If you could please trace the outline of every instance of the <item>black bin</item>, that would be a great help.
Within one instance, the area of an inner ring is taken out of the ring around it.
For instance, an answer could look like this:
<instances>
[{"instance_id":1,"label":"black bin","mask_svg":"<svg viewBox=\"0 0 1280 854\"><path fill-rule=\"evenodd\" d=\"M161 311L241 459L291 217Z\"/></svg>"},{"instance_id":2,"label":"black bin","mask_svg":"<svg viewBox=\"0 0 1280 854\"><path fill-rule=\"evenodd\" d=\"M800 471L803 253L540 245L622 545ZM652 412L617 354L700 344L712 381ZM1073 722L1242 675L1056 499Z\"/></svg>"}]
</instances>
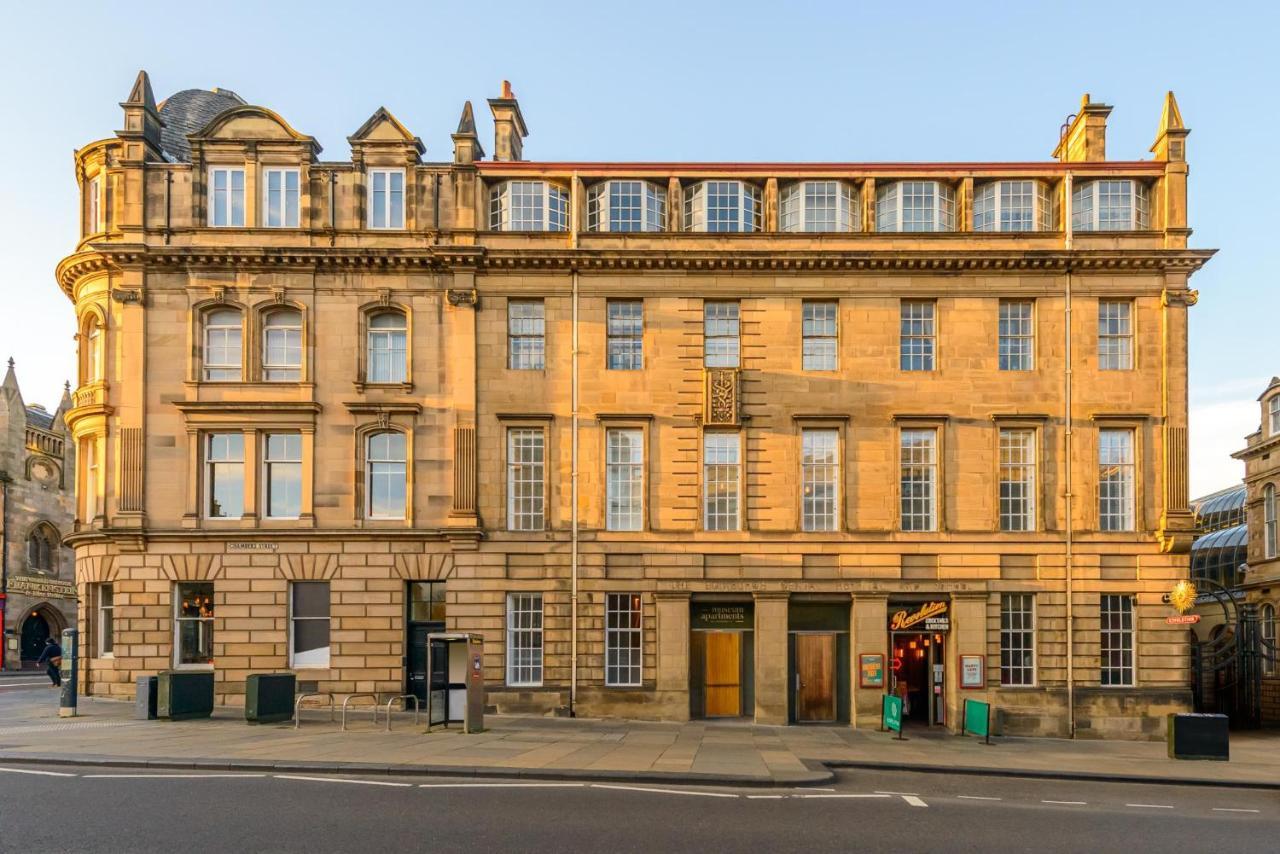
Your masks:
<instances>
[{"instance_id":1,"label":"black bin","mask_svg":"<svg viewBox=\"0 0 1280 854\"><path fill-rule=\"evenodd\" d=\"M136 688L135 719L142 720L155 720L157 715L158 681L157 676L145 676L136 678Z\"/></svg>"},{"instance_id":2,"label":"black bin","mask_svg":"<svg viewBox=\"0 0 1280 854\"><path fill-rule=\"evenodd\" d=\"M246 679L245 718L249 723L272 723L290 720L293 716L296 687L296 675L291 673L274 673L270 674L251 674Z\"/></svg>"},{"instance_id":3,"label":"black bin","mask_svg":"<svg viewBox=\"0 0 1280 854\"><path fill-rule=\"evenodd\" d=\"M1167 749L1170 758L1183 759L1229 760L1229 739L1228 716L1220 714L1177 713L1168 715Z\"/></svg>"},{"instance_id":4,"label":"black bin","mask_svg":"<svg viewBox=\"0 0 1280 854\"><path fill-rule=\"evenodd\" d=\"M173 721L211 717L214 700L214 673L207 671L163 671L158 674L157 713L159 718Z\"/></svg>"}]
</instances>

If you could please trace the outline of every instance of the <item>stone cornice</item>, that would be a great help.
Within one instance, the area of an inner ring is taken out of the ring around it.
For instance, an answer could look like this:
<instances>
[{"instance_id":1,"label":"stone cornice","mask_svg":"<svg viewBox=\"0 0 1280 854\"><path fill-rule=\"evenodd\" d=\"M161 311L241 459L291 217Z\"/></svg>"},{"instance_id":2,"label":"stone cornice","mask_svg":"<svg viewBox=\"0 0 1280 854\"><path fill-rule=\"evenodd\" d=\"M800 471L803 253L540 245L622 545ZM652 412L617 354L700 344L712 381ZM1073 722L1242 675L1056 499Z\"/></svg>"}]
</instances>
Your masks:
<instances>
[{"instance_id":1,"label":"stone cornice","mask_svg":"<svg viewBox=\"0 0 1280 854\"><path fill-rule=\"evenodd\" d=\"M398 272L500 271L545 272L645 271L799 273L881 273L914 275L933 273L1021 273L1106 272L1116 274L1193 273L1212 257L1216 250L1170 249L1094 250L944 249L879 250L825 249L757 249L744 240L741 248L715 250L678 248L660 249L599 248L592 249L542 248L515 249L441 245L410 248L326 247L153 247L137 244L97 244L65 258L55 272L63 291L71 297L77 279L101 271L135 269L170 271L197 269L257 270L267 272L388 270Z\"/></svg>"}]
</instances>

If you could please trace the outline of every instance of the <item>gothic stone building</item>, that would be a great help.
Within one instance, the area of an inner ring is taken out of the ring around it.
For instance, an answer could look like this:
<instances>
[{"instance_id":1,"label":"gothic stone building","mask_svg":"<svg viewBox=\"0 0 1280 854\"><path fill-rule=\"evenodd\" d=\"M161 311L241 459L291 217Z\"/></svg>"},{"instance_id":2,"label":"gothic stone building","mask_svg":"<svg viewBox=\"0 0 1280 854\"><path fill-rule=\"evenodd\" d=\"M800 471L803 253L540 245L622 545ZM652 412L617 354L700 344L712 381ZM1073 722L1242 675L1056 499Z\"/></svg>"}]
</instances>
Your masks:
<instances>
[{"instance_id":1,"label":"gothic stone building","mask_svg":"<svg viewBox=\"0 0 1280 854\"><path fill-rule=\"evenodd\" d=\"M0 391L0 551L4 559L3 582L0 587L0 623L3 627L3 648L0 652L0 669L34 668L46 638L76 624L77 608L73 553L63 545L63 537L71 531L73 520L74 451L63 419L72 402L67 392L52 416L41 406L24 404L11 358Z\"/></svg>"},{"instance_id":2,"label":"gothic stone building","mask_svg":"<svg viewBox=\"0 0 1280 854\"><path fill-rule=\"evenodd\" d=\"M910 720L956 728L964 698L992 700L1004 732L1156 736L1162 713L1188 707L1186 630L1165 625L1161 595L1188 573L1186 346L1189 278L1212 253L1188 248L1186 129L1169 95L1149 160L1106 159L1107 106L1085 98L1048 161L1005 163L635 163L526 161L526 119L508 86L492 101L493 157L486 156L468 103L445 162L425 160L422 142L383 107L349 137L350 160L321 160L319 144L276 113L225 91L183 91L157 106L144 73L123 105L123 129L76 152L84 233L56 273L79 318L83 374L67 421L80 448L76 578L86 603L115 602L113 659L90 647L83 687L93 694L130 695L136 675L174 667L212 669L220 701L239 702L250 672L295 670L302 685L333 693L447 690L455 674L425 674L423 651L433 628L480 634L489 705L497 709L668 719L743 717L770 724L820 720L875 727L887 690L905 698ZM97 610L86 607L82 623L92 644Z\"/></svg>"}]
</instances>

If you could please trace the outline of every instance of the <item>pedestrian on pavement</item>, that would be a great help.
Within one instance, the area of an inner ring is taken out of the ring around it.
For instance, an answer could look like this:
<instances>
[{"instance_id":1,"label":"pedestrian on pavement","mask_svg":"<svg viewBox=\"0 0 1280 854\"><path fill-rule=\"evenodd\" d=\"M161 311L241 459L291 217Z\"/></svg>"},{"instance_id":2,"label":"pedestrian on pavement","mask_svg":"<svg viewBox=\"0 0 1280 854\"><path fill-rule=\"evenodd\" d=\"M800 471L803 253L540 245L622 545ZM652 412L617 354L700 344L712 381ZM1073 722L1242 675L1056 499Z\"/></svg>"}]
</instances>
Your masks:
<instances>
[{"instance_id":1,"label":"pedestrian on pavement","mask_svg":"<svg viewBox=\"0 0 1280 854\"><path fill-rule=\"evenodd\" d=\"M46 672L52 683L52 687L59 687L62 683L60 671L63 650L53 637L48 637L46 641L46 645L37 662L46 665Z\"/></svg>"}]
</instances>

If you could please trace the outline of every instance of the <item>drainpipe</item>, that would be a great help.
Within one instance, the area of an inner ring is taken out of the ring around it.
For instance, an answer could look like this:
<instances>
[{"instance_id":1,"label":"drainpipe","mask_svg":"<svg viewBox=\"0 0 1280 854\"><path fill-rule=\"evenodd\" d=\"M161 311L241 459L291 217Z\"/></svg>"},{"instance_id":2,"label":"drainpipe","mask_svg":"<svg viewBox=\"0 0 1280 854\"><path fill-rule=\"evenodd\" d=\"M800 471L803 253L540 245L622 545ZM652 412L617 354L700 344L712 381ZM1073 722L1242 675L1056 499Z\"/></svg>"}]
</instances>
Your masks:
<instances>
[{"instance_id":1,"label":"drainpipe","mask_svg":"<svg viewBox=\"0 0 1280 854\"><path fill-rule=\"evenodd\" d=\"M11 479L6 471L0 470L0 594L4 594L4 598L0 600L0 672L5 669L7 654L7 636L5 632L5 623L7 616L8 603L7 598L7 573L9 544L7 524L7 490Z\"/></svg>"},{"instance_id":2,"label":"drainpipe","mask_svg":"<svg viewBox=\"0 0 1280 854\"><path fill-rule=\"evenodd\" d=\"M1067 651L1067 695L1069 735L1074 740L1076 733L1074 661L1073 576L1073 507L1074 503L1072 453L1073 423L1072 346L1072 268L1073 235L1072 210L1073 176L1069 170L1064 179L1064 222L1065 248L1067 253L1064 300L1065 335L1064 352L1064 394L1065 536L1066 639Z\"/></svg>"},{"instance_id":3,"label":"drainpipe","mask_svg":"<svg viewBox=\"0 0 1280 854\"><path fill-rule=\"evenodd\" d=\"M571 389L572 422L571 427L571 671L569 709L570 717L576 716L577 683L578 679L578 595L579 568L578 564L579 526L578 490L579 480L578 464L579 438L579 278L575 262L571 271L572 291ZM578 244L578 177L576 171L573 175L570 196L570 248L576 251Z\"/></svg>"}]
</instances>

